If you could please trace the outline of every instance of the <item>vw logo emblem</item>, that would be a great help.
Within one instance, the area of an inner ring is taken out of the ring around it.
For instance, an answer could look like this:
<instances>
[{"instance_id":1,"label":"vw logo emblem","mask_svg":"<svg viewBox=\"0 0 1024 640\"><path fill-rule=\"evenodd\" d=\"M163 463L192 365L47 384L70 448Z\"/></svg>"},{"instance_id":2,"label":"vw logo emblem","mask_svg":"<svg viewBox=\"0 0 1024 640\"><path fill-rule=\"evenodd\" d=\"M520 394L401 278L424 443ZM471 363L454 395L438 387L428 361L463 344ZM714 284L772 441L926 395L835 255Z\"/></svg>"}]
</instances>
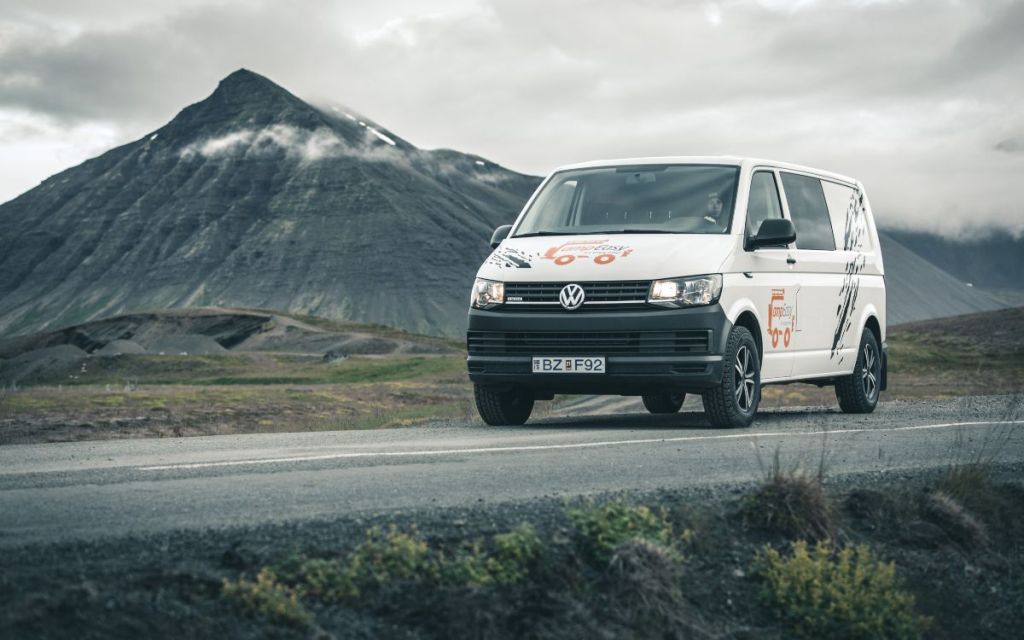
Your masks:
<instances>
[{"instance_id":1,"label":"vw logo emblem","mask_svg":"<svg viewBox=\"0 0 1024 640\"><path fill-rule=\"evenodd\" d=\"M583 288L577 284L569 284L561 289L559 296L559 300L562 306L567 310L576 310L584 303L585 295Z\"/></svg>"}]
</instances>

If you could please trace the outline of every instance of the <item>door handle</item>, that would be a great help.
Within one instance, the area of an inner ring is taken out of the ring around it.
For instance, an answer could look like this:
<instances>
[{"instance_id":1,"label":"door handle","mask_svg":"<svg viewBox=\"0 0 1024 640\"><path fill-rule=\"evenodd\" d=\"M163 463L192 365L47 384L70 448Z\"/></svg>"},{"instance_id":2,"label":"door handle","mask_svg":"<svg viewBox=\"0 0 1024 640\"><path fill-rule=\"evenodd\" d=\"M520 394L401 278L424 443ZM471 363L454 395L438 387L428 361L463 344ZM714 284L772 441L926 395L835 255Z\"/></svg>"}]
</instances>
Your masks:
<instances>
[{"instance_id":1,"label":"door handle","mask_svg":"<svg viewBox=\"0 0 1024 640\"><path fill-rule=\"evenodd\" d=\"M795 258L791 256L787 256L786 262L790 265L796 264L796 260Z\"/></svg>"}]
</instances>

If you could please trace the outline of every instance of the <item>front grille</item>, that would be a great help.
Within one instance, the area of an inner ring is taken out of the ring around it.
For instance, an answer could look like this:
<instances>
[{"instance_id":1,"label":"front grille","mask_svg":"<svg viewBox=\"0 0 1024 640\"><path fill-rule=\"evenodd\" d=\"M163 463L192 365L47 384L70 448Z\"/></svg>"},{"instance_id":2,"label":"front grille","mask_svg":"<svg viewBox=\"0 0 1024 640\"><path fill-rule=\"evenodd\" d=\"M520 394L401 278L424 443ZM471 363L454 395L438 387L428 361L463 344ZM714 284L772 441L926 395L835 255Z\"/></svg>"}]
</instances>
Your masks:
<instances>
[{"instance_id":1,"label":"front grille","mask_svg":"<svg viewBox=\"0 0 1024 640\"><path fill-rule=\"evenodd\" d=\"M584 308L589 304L614 303L646 303L651 281L608 281L606 282L578 282L585 292ZM558 293L570 282L544 282L540 283L506 282L505 287L506 306L513 306L517 304L530 303L536 304L543 303L560 306Z\"/></svg>"},{"instance_id":2,"label":"front grille","mask_svg":"<svg viewBox=\"0 0 1024 640\"><path fill-rule=\"evenodd\" d=\"M498 332L470 331L467 335L468 355L487 356L522 355L639 355L661 356L684 354L708 353L711 342L711 331L703 329L675 331L601 332Z\"/></svg>"}]
</instances>

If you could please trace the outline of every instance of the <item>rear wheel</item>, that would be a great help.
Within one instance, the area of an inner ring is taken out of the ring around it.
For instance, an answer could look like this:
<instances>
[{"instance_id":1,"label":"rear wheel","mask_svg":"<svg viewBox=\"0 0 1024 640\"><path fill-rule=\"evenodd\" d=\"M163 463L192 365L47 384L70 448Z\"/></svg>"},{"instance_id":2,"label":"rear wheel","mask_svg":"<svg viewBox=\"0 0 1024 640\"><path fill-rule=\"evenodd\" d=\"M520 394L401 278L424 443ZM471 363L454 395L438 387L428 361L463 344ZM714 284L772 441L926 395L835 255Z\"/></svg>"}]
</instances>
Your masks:
<instances>
[{"instance_id":1,"label":"rear wheel","mask_svg":"<svg viewBox=\"0 0 1024 640\"><path fill-rule=\"evenodd\" d=\"M642 396L643 404L648 411L653 414L670 414L677 413L681 408L685 399L685 393L680 392L678 393L670 393L648 394Z\"/></svg>"},{"instance_id":2,"label":"rear wheel","mask_svg":"<svg viewBox=\"0 0 1024 640\"><path fill-rule=\"evenodd\" d=\"M755 340L749 330L744 327L734 327L727 341L723 362L722 378L716 386L705 391L702 395L705 411L712 426L722 428L747 427L752 423L760 400L760 357Z\"/></svg>"},{"instance_id":3,"label":"rear wheel","mask_svg":"<svg viewBox=\"0 0 1024 640\"><path fill-rule=\"evenodd\" d=\"M522 425L527 421L532 411L534 404L534 398L532 394L522 389L514 389L497 390L491 387L478 384L474 384L474 393L476 404L479 414L486 424L493 426Z\"/></svg>"},{"instance_id":4,"label":"rear wheel","mask_svg":"<svg viewBox=\"0 0 1024 640\"><path fill-rule=\"evenodd\" d=\"M879 397L881 377L882 360L877 340L871 330L865 328L863 333L854 371L851 375L842 377L836 382L835 391L841 410L846 413L871 413L877 405Z\"/></svg>"}]
</instances>

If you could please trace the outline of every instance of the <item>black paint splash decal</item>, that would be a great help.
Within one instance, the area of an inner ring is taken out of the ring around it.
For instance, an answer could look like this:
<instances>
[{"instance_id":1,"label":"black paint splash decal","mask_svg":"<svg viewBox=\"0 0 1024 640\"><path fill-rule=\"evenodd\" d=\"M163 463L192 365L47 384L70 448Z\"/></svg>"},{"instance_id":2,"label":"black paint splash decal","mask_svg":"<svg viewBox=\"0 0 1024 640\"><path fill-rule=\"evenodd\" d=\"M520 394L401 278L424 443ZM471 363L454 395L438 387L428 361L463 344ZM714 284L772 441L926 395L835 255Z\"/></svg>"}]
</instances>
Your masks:
<instances>
[{"instance_id":1,"label":"black paint splash decal","mask_svg":"<svg viewBox=\"0 0 1024 640\"><path fill-rule=\"evenodd\" d=\"M491 253L487 260L488 264L501 268L532 268L531 260L536 258L536 254L528 254L512 248L501 248Z\"/></svg>"},{"instance_id":2,"label":"black paint splash decal","mask_svg":"<svg viewBox=\"0 0 1024 640\"><path fill-rule=\"evenodd\" d=\"M863 240L866 234L866 216L863 192L859 188L852 193L847 209L845 222L843 250L857 252L846 265L844 280L839 293L839 302L836 313L836 325L834 331L830 357L833 360L845 346L845 340L852 326L860 284L859 275L865 266L866 258L862 251ZM844 361L840 358L840 364Z\"/></svg>"},{"instance_id":3,"label":"black paint splash decal","mask_svg":"<svg viewBox=\"0 0 1024 640\"><path fill-rule=\"evenodd\" d=\"M865 264L865 259L864 255L859 255L847 263L844 281L839 293L840 301L836 311L837 322L833 337L831 353L830 357L834 359L845 345L845 339L853 323L854 313L859 292L860 282L859 275ZM838 362L842 363L842 357Z\"/></svg>"}]
</instances>

